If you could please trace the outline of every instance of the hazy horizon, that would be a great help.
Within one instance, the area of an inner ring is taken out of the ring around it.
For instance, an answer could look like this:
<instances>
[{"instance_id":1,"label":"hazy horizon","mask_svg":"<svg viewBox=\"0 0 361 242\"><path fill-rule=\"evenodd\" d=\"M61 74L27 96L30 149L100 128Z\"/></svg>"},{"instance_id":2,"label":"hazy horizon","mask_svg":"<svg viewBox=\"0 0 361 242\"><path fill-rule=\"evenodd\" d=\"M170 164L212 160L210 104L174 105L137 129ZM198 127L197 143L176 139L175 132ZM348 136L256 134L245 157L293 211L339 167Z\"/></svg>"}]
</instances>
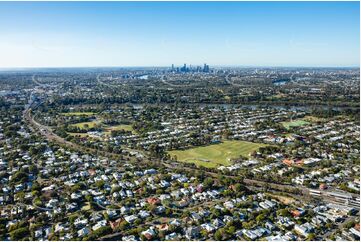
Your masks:
<instances>
[{"instance_id":1,"label":"hazy horizon","mask_svg":"<svg viewBox=\"0 0 361 242\"><path fill-rule=\"evenodd\" d=\"M0 41L0 68L69 68L166 67L172 64L179 66L184 64L201 65L207 62L210 66L229 67L338 67L360 67L360 23L359 2L0 2L0 30L2 37Z\"/></svg>"},{"instance_id":2,"label":"hazy horizon","mask_svg":"<svg viewBox=\"0 0 361 242\"><path fill-rule=\"evenodd\" d=\"M35 67L0 67L0 71L9 70L18 70L41 69L95 69L100 68L98 69L117 68L171 68L171 65L166 66L162 66L158 65L160 66L64 66L48 67L44 66L40 67L33 66ZM331 69L333 68L338 69L360 69L360 66L258 66L254 65L250 66L244 65L213 65L209 67L212 68L287 68L310 68ZM201 68L203 64L189 64L193 67L200 66ZM178 65L174 65L174 67L182 67L182 65L176 66ZM187 62L187 66L189 66Z\"/></svg>"}]
</instances>

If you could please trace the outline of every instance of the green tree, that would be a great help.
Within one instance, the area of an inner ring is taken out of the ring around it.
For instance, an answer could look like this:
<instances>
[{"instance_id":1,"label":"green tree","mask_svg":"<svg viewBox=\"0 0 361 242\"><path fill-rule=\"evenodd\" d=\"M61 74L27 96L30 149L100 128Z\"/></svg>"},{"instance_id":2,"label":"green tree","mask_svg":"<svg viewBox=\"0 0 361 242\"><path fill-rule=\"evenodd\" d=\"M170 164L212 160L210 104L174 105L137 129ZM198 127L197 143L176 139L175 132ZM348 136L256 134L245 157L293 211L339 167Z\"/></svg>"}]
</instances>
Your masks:
<instances>
[{"instance_id":1,"label":"green tree","mask_svg":"<svg viewBox=\"0 0 361 242\"><path fill-rule=\"evenodd\" d=\"M311 233L307 236L307 240L312 241L314 241L316 237L317 236L313 233Z\"/></svg>"},{"instance_id":2,"label":"green tree","mask_svg":"<svg viewBox=\"0 0 361 242\"><path fill-rule=\"evenodd\" d=\"M218 230L214 233L214 236L215 240L220 241L223 239L223 231L220 229Z\"/></svg>"},{"instance_id":3,"label":"green tree","mask_svg":"<svg viewBox=\"0 0 361 242\"><path fill-rule=\"evenodd\" d=\"M92 235L96 238L98 238L106 235L111 233L112 231L111 227L109 226L106 226L102 227L94 231L93 231Z\"/></svg>"},{"instance_id":4,"label":"green tree","mask_svg":"<svg viewBox=\"0 0 361 242\"><path fill-rule=\"evenodd\" d=\"M206 190L207 189L212 188L213 184L214 184L214 180L210 177L208 177L204 179L203 184Z\"/></svg>"},{"instance_id":5,"label":"green tree","mask_svg":"<svg viewBox=\"0 0 361 242\"><path fill-rule=\"evenodd\" d=\"M10 231L10 236L12 240L22 240L30 235L29 229L26 227L22 227L24 228L20 228L15 230L11 232Z\"/></svg>"}]
</instances>

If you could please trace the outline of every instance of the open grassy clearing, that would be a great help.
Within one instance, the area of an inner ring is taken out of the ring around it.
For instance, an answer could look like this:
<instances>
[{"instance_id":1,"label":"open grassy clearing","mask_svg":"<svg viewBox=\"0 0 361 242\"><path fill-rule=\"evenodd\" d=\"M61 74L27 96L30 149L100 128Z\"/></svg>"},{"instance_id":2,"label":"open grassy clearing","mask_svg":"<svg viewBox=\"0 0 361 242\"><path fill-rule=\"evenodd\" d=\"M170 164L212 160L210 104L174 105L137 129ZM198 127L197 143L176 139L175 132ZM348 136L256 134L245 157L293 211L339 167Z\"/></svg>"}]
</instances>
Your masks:
<instances>
[{"instance_id":1,"label":"open grassy clearing","mask_svg":"<svg viewBox=\"0 0 361 242\"><path fill-rule=\"evenodd\" d=\"M302 126L310 124L311 123L304 120L294 120L296 121L286 122L282 122L282 124L286 129L290 129L290 128Z\"/></svg>"},{"instance_id":2,"label":"open grassy clearing","mask_svg":"<svg viewBox=\"0 0 361 242\"><path fill-rule=\"evenodd\" d=\"M276 94L278 95L274 95L266 97L266 99L270 100L275 99L279 99L284 97L286 95L280 94Z\"/></svg>"},{"instance_id":3,"label":"open grassy clearing","mask_svg":"<svg viewBox=\"0 0 361 242\"><path fill-rule=\"evenodd\" d=\"M81 209L81 211L87 211L91 209L91 207L89 203L90 202L86 202L85 204Z\"/></svg>"},{"instance_id":4,"label":"open grassy clearing","mask_svg":"<svg viewBox=\"0 0 361 242\"><path fill-rule=\"evenodd\" d=\"M120 124L122 125L111 126L107 127L104 129L106 134L111 134L109 133L113 130L121 130L130 131L134 134L135 132L131 125L130 125Z\"/></svg>"},{"instance_id":5,"label":"open grassy clearing","mask_svg":"<svg viewBox=\"0 0 361 242\"><path fill-rule=\"evenodd\" d=\"M252 152L257 150L261 147L268 146L265 144L255 143L243 141L224 141L223 143L206 146L202 147L198 147L185 150L181 150L171 151L168 153L172 156L176 156L178 161L191 163L195 163L197 166L214 167L221 165L232 165L231 159L237 158L242 155L248 157Z\"/></svg>"},{"instance_id":6,"label":"open grassy clearing","mask_svg":"<svg viewBox=\"0 0 361 242\"><path fill-rule=\"evenodd\" d=\"M61 113L62 115L67 116L90 116L96 114L93 112L69 112L67 113Z\"/></svg>"},{"instance_id":7,"label":"open grassy clearing","mask_svg":"<svg viewBox=\"0 0 361 242\"><path fill-rule=\"evenodd\" d=\"M95 121L85 122L84 122L73 124L70 126L78 127L82 129L88 129L92 128L101 123L100 121L94 120Z\"/></svg>"},{"instance_id":8,"label":"open grassy clearing","mask_svg":"<svg viewBox=\"0 0 361 242\"><path fill-rule=\"evenodd\" d=\"M68 134L75 137L78 136L82 138L84 137L88 137L89 135L86 133L78 133L68 132Z\"/></svg>"},{"instance_id":9,"label":"open grassy clearing","mask_svg":"<svg viewBox=\"0 0 361 242\"><path fill-rule=\"evenodd\" d=\"M302 119L309 122L317 122L321 121L322 122L327 120L325 118L321 118L312 116L306 116Z\"/></svg>"},{"instance_id":10,"label":"open grassy clearing","mask_svg":"<svg viewBox=\"0 0 361 242\"><path fill-rule=\"evenodd\" d=\"M285 196L269 193L266 194L268 195L275 198L281 202L282 203L286 205L295 204L296 202L296 201L293 197Z\"/></svg>"}]
</instances>

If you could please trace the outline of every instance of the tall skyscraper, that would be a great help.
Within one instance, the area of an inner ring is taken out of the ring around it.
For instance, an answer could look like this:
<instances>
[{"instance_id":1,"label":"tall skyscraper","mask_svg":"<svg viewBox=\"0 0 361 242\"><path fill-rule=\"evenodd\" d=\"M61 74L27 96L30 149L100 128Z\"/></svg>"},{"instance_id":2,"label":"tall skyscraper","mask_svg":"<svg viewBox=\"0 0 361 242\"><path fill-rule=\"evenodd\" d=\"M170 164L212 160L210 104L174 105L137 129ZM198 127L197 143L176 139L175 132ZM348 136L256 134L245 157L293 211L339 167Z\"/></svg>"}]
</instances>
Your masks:
<instances>
[{"instance_id":1,"label":"tall skyscraper","mask_svg":"<svg viewBox=\"0 0 361 242\"><path fill-rule=\"evenodd\" d=\"M185 65L181 68L181 72L186 72L187 70L186 64L183 64Z\"/></svg>"},{"instance_id":2,"label":"tall skyscraper","mask_svg":"<svg viewBox=\"0 0 361 242\"><path fill-rule=\"evenodd\" d=\"M203 69L203 72L209 72L209 64L208 66L205 62Z\"/></svg>"}]
</instances>

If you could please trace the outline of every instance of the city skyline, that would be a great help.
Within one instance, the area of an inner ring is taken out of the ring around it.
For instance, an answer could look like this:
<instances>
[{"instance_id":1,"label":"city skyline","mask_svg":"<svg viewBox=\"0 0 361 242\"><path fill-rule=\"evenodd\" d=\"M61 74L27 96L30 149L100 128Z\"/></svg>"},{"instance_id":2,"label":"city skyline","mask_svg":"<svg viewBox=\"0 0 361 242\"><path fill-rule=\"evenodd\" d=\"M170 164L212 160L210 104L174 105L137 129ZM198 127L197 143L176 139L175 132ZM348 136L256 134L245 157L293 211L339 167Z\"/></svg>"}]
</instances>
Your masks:
<instances>
[{"instance_id":1,"label":"city skyline","mask_svg":"<svg viewBox=\"0 0 361 242\"><path fill-rule=\"evenodd\" d=\"M109 2L105 3L95 2L36 2L1 2L0 7L0 31L2 35L0 42L0 50L2 54L0 61L0 68L77 67L98 67L167 66L174 65L181 66L185 63L201 66L205 63L214 66L294 67L298 66L311 67L359 67L359 27L359 2L196 2Z\"/></svg>"}]
</instances>

